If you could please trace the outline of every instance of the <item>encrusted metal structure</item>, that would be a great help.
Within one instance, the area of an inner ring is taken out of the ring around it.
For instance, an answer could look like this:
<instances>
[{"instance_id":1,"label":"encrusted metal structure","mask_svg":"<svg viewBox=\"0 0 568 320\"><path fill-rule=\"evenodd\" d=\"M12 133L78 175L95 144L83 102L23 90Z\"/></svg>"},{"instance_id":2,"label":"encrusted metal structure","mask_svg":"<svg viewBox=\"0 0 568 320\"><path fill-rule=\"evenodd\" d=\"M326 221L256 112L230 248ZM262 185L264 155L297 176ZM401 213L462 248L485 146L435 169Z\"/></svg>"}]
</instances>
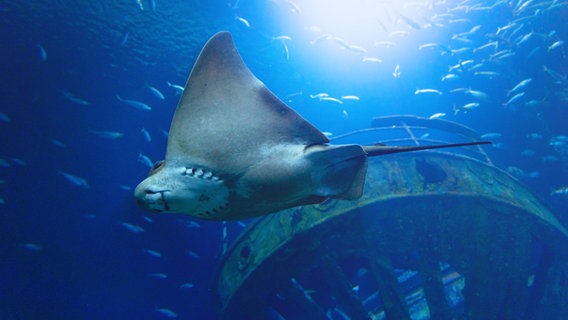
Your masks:
<instances>
[{"instance_id":1,"label":"encrusted metal structure","mask_svg":"<svg viewBox=\"0 0 568 320\"><path fill-rule=\"evenodd\" d=\"M364 196L356 201L327 201L322 204L291 209L258 219L238 238L224 257L216 276L216 290L219 316L224 319L558 319L568 313L567 255L568 231L542 203L512 176L492 165L483 150L470 147L462 152L418 152L370 159ZM470 129L456 130L453 123L406 116L375 119L376 130L381 130L381 124L390 123L389 128L410 132L413 143L421 143L413 134L442 124L443 130L478 139Z\"/></svg>"}]
</instances>

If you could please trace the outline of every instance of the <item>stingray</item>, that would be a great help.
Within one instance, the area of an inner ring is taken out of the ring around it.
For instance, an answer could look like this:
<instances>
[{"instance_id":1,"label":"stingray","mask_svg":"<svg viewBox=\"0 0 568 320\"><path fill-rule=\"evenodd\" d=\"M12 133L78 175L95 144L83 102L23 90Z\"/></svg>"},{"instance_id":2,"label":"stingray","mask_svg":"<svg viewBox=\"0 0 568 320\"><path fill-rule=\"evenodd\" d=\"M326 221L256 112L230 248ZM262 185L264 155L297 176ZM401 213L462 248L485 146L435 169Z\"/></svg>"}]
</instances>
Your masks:
<instances>
[{"instance_id":1,"label":"stingray","mask_svg":"<svg viewBox=\"0 0 568 320\"><path fill-rule=\"evenodd\" d=\"M400 152L478 144L487 142L475 142L445 145L404 147L390 146L332 145L327 137L278 98L250 71L241 58L228 32L218 32L206 43L193 67L174 115L170 128L165 159L154 164L148 177L135 188L135 197L142 208L157 212L182 213L209 220L238 220L264 215L297 206L320 203L329 198L352 200L362 197L368 157Z\"/></svg>"}]
</instances>

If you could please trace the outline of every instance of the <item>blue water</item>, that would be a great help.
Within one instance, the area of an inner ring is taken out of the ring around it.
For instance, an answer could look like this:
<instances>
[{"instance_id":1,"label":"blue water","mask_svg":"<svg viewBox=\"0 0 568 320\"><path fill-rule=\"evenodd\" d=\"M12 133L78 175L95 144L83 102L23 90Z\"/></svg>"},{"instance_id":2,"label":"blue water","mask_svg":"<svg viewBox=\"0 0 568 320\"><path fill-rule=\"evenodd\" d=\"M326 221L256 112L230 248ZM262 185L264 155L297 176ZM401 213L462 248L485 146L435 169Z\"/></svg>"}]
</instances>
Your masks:
<instances>
[{"instance_id":1,"label":"blue water","mask_svg":"<svg viewBox=\"0 0 568 320\"><path fill-rule=\"evenodd\" d=\"M169 125L179 97L167 82L183 86L202 46L216 31L229 30L246 64L272 91L321 130L336 135L369 126L372 116L396 114L414 114L427 117L442 112L445 119L460 122L483 134L500 133L486 149L496 165L515 174L525 185L552 207L562 221L568 222L568 195L550 195L555 190L568 185L568 111L568 67L565 44L551 47L558 40L568 40L568 7L564 1L535 1L525 9L522 1L459 1L429 6L400 6L401 15L419 24L419 30L391 10L359 18L367 24L356 25L359 10L332 17L332 5L296 2L297 8L288 1L220 1L142 0L143 11L137 1L7 1L0 4L0 40L2 55L0 66L0 160L0 319L152 319L169 318L157 309L169 309L183 319L215 319L212 276L222 251L222 223L198 221L186 216L149 214L136 207L131 189L146 176L149 168L138 160L140 153L155 161L163 159ZM478 101L455 88L480 90L490 97L473 110L454 114L453 106ZM519 101L505 106L508 91L522 80L531 79ZM356 94L361 100L340 103L309 98L322 91L333 97ZM148 103L152 111L137 110L118 101L116 95ZM461 79L441 81L450 66L473 59L454 71ZM364 53L330 38L314 41L325 33L366 49ZM232 240L244 227L234 222L226 224ZM116 131L124 136L110 140L91 131ZM62 172L85 179L89 187L74 185ZM416 89L437 89L444 94L415 94ZM164 93L164 101L153 95L147 84ZM494 77L475 75L475 71L498 71ZM472 50L496 40L496 48ZM375 45L375 41L395 41L396 46ZM363 57L381 58L382 62L363 62ZM152 135L149 143L141 132L143 127ZM408 31L407 36L388 35L394 31ZM417 49L425 43L438 43L432 48ZM517 20L515 24L497 34L498 30ZM398 64L401 77L392 76ZM478 26L477 31L455 37ZM383 19L384 27L372 21ZM305 29L319 24L320 30ZM284 40L272 39L279 36L290 36Z\"/></svg>"}]
</instances>

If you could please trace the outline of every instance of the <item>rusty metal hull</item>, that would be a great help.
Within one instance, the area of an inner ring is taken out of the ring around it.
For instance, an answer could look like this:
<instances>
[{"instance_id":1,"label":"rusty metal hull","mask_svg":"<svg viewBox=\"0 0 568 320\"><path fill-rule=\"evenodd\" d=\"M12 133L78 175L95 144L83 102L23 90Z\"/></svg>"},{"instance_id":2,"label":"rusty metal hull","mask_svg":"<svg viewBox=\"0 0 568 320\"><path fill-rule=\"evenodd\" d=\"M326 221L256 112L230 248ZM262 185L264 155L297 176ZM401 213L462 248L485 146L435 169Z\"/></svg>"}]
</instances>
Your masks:
<instances>
[{"instance_id":1,"label":"rusty metal hull","mask_svg":"<svg viewBox=\"0 0 568 320\"><path fill-rule=\"evenodd\" d=\"M333 290L334 296L342 296L342 308L350 317L370 318L368 311L348 290L338 288L349 279L342 279L336 260L356 258L365 259L373 272L387 318L410 318L394 278L387 272L395 267L419 271L424 279L440 278L438 263L443 261L457 270L469 284L463 292L466 317L489 319L512 319L524 313L529 293L526 283L531 274L531 248L536 240L554 251L568 240L568 231L543 204L520 183L504 171L471 158L435 152L374 158L370 163L363 197L355 201L327 201L322 204L283 211L259 220L240 236L224 258L216 276L216 286L219 316L226 319L250 318L265 305L274 305L274 294L287 291L289 303L294 302L300 313L314 319L324 319L326 308L290 293L290 279L313 270L337 270L329 277L339 284ZM431 317L449 318L452 312L445 303L440 281L424 281L423 286ZM518 294L512 295L500 291L509 290ZM394 263L390 257L397 257Z\"/></svg>"}]
</instances>

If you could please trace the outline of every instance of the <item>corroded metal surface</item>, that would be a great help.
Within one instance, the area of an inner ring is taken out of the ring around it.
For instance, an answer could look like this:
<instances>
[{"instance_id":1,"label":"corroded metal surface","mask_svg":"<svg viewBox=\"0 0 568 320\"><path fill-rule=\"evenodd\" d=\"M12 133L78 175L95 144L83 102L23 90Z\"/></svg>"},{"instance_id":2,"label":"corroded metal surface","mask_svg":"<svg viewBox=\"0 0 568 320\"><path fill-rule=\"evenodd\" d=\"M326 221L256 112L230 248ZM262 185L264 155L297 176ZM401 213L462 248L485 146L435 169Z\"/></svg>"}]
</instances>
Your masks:
<instances>
[{"instance_id":1,"label":"corroded metal surface","mask_svg":"<svg viewBox=\"0 0 568 320\"><path fill-rule=\"evenodd\" d=\"M510 175L492 166L468 158L437 152L423 152L373 159L370 163L363 197L355 201L327 201L320 205L292 209L271 215L259 220L241 236L224 258L216 279L219 315L226 318L240 318L245 307L268 301L268 293L280 287L294 275L322 264L321 257L334 259L343 256L377 257L383 254L404 254L413 250L439 257L457 268L466 278L475 279L481 290L498 290L503 286L516 286L514 279L523 279L526 287L528 249L532 236L552 245L567 238L568 232L545 206ZM482 277L490 273L500 275L504 281L491 284ZM471 303L484 304L490 312L491 303L482 299L471 299ZM520 312L511 301L511 317ZM322 312L313 308L314 318ZM489 256L493 257L491 263L483 259ZM500 265L516 267L498 269ZM417 270L421 266L408 266ZM487 316L481 313L476 316Z\"/></svg>"}]
</instances>

